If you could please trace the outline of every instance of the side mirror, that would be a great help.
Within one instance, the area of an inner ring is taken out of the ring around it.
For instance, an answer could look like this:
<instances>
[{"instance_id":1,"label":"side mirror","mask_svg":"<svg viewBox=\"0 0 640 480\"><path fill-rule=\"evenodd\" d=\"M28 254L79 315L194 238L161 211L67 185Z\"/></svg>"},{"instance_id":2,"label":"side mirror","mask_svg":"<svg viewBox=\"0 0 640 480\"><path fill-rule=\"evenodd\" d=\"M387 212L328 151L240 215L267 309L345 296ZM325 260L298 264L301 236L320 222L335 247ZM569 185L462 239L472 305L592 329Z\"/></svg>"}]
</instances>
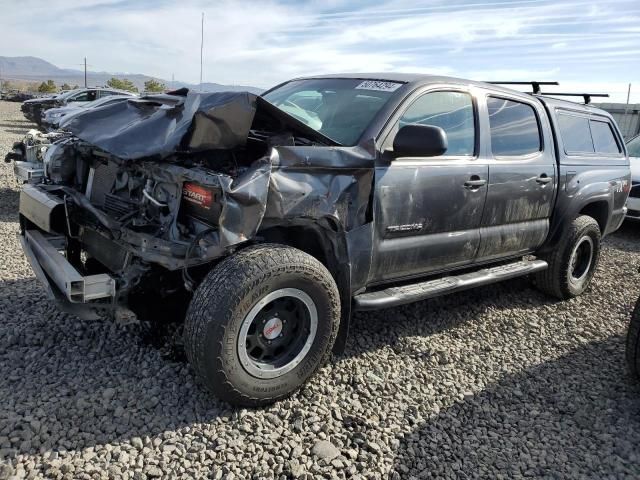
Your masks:
<instances>
[{"instance_id":1,"label":"side mirror","mask_svg":"<svg viewBox=\"0 0 640 480\"><path fill-rule=\"evenodd\" d=\"M445 131L440 127L429 125L410 124L404 126L399 129L393 141L393 153L394 157L431 157L443 155L446 151L448 147L447 137Z\"/></svg>"}]
</instances>

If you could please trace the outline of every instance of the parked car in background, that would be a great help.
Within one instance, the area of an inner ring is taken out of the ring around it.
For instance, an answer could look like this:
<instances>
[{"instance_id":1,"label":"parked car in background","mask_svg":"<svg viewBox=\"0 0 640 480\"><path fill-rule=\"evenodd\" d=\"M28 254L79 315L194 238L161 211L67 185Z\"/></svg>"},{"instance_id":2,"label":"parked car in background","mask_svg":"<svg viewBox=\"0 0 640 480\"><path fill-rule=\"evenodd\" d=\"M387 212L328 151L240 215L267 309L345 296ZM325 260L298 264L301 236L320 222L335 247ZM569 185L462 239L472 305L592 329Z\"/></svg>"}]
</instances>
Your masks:
<instances>
[{"instance_id":1,"label":"parked car in background","mask_svg":"<svg viewBox=\"0 0 640 480\"><path fill-rule=\"evenodd\" d=\"M2 100L6 101L17 102L23 102L35 98L36 96L35 94L28 92L23 92L16 90L10 90L4 92L2 96Z\"/></svg>"},{"instance_id":2,"label":"parked car in background","mask_svg":"<svg viewBox=\"0 0 640 480\"><path fill-rule=\"evenodd\" d=\"M138 96L132 93L123 93L115 95L104 95L96 100L88 102L69 102L66 106L49 109L43 112L42 122L41 123L44 128L49 131L53 131L58 129L62 123L89 109L102 107L114 103L126 100Z\"/></svg>"},{"instance_id":3,"label":"parked car in background","mask_svg":"<svg viewBox=\"0 0 640 480\"><path fill-rule=\"evenodd\" d=\"M613 117L598 108L472 81L438 76L380 73L302 78L283 83L258 97L247 92L192 93L185 90L123 102L85 112L64 125L70 135L53 143L44 155L44 181L22 187L19 206L22 247L37 277L60 307L81 315L126 308L155 326L171 319L182 328L186 355L204 385L221 398L238 405L265 405L294 393L334 352L344 348L353 310L370 310L396 306L530 274L541 290L562 300L579 296L589 287L598 263L601 239L618 229L624 219L631 175L622 137Z\"/></svg>"},{"instance_id":4,"label":"parked car in background","mask_svg":"<svg viewBox=\"0 0 640 480\"><path fill-rule=\"evenodd\" d=\"M640 135L637 135L628 141L626 145L629 157L632 177L632 186L627 203L628 210L626 219L640 220Z\"/></svg>"},{"instance_id":5,"label":"parked car in background","mask_svg":"<svg viewBox=\"0 0 640 480\"><path fill-rule=\"evenodd\" d=\"M62 94L58 94L42 98L36 98L23 102L21 109L25 117L29 120L42 126L42 113L49 109L64 106L76 102L90 102L106 96L117 95L127 95L131 93L110 88L96 87L71 90Z\"/></svg>"}]
</instances>

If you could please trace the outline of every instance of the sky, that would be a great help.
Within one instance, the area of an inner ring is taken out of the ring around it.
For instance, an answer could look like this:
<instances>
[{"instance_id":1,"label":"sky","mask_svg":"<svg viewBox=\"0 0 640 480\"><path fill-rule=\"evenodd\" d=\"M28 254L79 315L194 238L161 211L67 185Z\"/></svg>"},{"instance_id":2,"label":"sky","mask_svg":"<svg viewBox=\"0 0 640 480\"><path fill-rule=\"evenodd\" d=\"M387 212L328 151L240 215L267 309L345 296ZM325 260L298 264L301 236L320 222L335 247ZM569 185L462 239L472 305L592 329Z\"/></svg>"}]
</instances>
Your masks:
<instances>
[{"instance_id":1,"label":"sky","mask_svg":"<svg viewBox=\"0 0 640 480\"><path fill-rule=\"evenodd\" d=\"M93 71L144 73L156 77L198 83L200 72L200 20L204 11L204 81L266 88L296 76L326 73L388 71L442 74L479 80L555 80L561 82L560 91L611 93L613 101L626 101L628 83L632 83L631 102L640 102L640 0L436 0L423 2L412 0L351 1L333 0L249 0L245 1L163 0L0 0L0 56L38 56L63 68L79 68L85 55Z\"/></svg>"}]
</instances>

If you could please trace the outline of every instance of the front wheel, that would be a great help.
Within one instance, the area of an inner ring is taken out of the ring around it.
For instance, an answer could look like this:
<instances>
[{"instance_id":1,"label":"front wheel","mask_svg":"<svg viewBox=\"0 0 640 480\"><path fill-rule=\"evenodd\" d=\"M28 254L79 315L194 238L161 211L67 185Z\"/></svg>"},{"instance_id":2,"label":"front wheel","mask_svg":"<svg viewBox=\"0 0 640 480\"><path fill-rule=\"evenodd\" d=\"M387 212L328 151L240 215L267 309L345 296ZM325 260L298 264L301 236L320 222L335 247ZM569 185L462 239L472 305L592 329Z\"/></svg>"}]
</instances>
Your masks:
<instances>
[{"instance_id":1,"label":"front wheel","mask_svg":"<svg viewBox=\"0 0 640 480\"><path fill-rule=\"evenodd\" d=\"M331 275L319 261L302 251L286 246L270 244L250 247L224 260L209 272L195 293L185 320L185 347L188 359L205 385L218 397L234 405L257 406L271 403L289 395L299 388L328 358L339 328L340 302L337 287Z\"/></svg>"},{"instance_id":2,"label":"front wheel","mask_svg":"<svg viewBox=\"0 0 640 480\"><path fill-rule=\"evenodd\" d=\"M595 272L599 260L601 235L599 225L591 216L582 215L575 218L572 222L556 250L539 258L547 261L549 266L546 270L539 272L535 275L536 285L544 292L560 299L569 299L580 295L587 289Z\"/></svg>"}]
</instances>

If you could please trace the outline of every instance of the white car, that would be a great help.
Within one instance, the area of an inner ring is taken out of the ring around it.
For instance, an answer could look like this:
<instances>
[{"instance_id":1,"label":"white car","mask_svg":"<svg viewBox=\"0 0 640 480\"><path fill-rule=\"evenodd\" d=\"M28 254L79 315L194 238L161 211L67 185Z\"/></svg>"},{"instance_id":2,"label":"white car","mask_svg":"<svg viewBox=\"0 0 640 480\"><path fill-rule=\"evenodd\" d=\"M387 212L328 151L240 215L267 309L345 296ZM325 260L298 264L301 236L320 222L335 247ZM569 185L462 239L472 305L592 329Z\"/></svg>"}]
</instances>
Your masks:
<instances>
[{"instance_id":1,"label":"white car","mask_svg":"<svg viewBox=\"0 0 640 480\"><path fill-rule=\"evenodd\" d=\"M632 178L632 187L627 202L627 206L628 210L626 218L629 219L640 220L640 135L638 135L629 140L626 144L629 156Z\"/></svg>"}]
</instances>

